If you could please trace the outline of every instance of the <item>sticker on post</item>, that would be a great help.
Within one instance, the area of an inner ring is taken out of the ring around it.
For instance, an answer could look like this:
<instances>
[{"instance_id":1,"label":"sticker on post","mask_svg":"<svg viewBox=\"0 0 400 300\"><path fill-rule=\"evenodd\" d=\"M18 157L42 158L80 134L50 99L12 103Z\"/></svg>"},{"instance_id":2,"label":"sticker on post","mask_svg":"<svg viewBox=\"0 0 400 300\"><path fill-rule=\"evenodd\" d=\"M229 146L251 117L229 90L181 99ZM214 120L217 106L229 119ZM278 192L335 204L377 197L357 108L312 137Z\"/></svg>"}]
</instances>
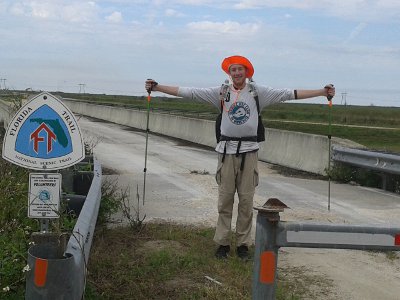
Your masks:
<instances>
[{"instance_id":1,"label":"sticker on post","mask_svg":"<svg viewBox=\"0 0 400 300\"><path fill-rule=\"evenodd\" d=\"M28 208L28 218L59 218L60 195L61 193L61 174L57 173L29 173L29 185Z\"/></svg>"}]
</instances>

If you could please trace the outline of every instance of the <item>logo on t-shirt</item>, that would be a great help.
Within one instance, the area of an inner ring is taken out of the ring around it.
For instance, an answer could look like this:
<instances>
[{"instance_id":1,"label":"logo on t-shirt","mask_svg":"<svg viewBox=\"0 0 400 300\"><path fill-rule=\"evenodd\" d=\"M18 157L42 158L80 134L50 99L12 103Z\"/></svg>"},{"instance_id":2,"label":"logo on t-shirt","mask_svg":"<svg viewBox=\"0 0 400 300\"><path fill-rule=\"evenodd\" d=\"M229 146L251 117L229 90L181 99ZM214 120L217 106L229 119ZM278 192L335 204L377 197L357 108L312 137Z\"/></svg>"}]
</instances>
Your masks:
<instances>
[{"instance_id":1,"label":"logo on t-shirt","mask_svg":"<svg viewBox=\"0 0 400 300\"><path fill-rule=\"evenodd\" d=\"M228 113L229 118L231 122L237 125L239 125L243 124L247 122L250 116L250 109L248 105L246 103L242 102L237 102L236 105L232 105Z\"/></svg>"}]
</instances>

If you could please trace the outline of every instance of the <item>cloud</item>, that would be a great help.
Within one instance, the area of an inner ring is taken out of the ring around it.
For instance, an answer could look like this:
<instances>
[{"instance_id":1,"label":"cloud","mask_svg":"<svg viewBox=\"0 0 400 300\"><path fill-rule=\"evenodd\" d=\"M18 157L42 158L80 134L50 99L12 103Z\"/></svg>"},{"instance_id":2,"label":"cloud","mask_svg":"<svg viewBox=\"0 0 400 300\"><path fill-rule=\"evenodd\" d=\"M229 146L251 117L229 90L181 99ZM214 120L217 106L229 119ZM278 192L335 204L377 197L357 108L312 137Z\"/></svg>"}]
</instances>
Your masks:
<instances>
[{"instance_id":1,"label":"cloud","mask_svg":"<svg viewBox=\"0 0 400 300\"><path fill-rule=\"evenodd\" d=\"M367 27L367 23L361 22L354 28L345 42L346 44L354 39Z\"/></svg>"},{"instance_id":2,"label":"cloud","mask_svg":"<svg viewBox=\"0 0 400 300\"><path fill-rule=\"evenodd\" d=\"M62 9L63 10L62 15L63 19L70 22L80 22L78 23L94 21L97 19L98 12L98 8L95 2L79 2L81 1L65 5Z\"/></svg>"},{"instance_id":3,"label":"cloud","mask_svg":"<svg viewBox=\"0 0 400 300\"><path fill-rule=\"evenodd\" d=\"M129 11L138 10L155 10L160 9L164 11L164 15L170 17L180 17L184 16L181 11L201 6L211 9L217 14L231 11L232 9L241 10L268 9L272 8L287 9L289 14L292 14L291 10L297 10L308 11L324 16L331 16L353 21L369 23L387 23L391 21L399 22L400 1L394 0L348 0L344 1L330 0L306 0L302 1L294 0L223 0L219 1L205 0L154 0L150 1L140 0L104 0L100 1L56 0L44 0L38 1L30 0L0 1L0 13L7 9L14 15L21 16L29 16L41 19L50 19L74 22L87 22L99 19L104 19L104 17L99 18L99 14L103 11L110 13L114 11L122 11L121 6ZM125 18L130 14L126 13Z\"/></svg>"},{"instance_id":4,"label":"cloud","mask_svg":"<svg viewBox=\"0 0 400 300\"><path fill-rule=\"evenodd\" d=\"M285 8L307 9L313 6L313 2L320 3L318 2L323 2L323 0L319 1L308 1L286 0L277 1L269 0L242 0L240 1L239 1L235 4L232 6L236 9L243 9L241 10L249 9L253 9L266 7Z\"/></svg>"},{"instance_id":5,"label":"cloud","mask_svg":"<svg viewBox=\"0 0 400 300\"><path fill-rule=\"evenodd\" d=\"M327 0L274 0L157 0L157 7L153 0L101 0L94 2L83 0L0 0L0 37L0 59L3 76L7 76L7 82L30 82L54 84L56 80L74 82L74 90L79 82L84 82L91 86L98 85L100 91L106 91L117 82L126 82L127 90L132 89L128 81L141 82L137 90L143 91L142 77L151 76L167 79L171 83L207 86L221 81L224 74L219 67L222 58L232 54L239 54L249 57L256 66L256 76L260 83L264 81L276 87L295 86L309 87L310 82L325 80L356 86L363 78L374 85L395 86L400 71L400 53L397 29L399 21L400 1L356 0L339 1ZM308 19L310 26L304 26L296 21L301 15ZM133 71L132 64L145 71ZM291 22L284 22L281 18L292 18ZM321 22L321 26L312 24L315 20ZM21 41L30 46L21 48ZM329 42L321 42L321 38L328 38Z\"/></svg>"},{"instance_id":6,"label":"cloud","mask_svg":"<svg viewBox=\"0 0 400 300\"><path fill-rule=\"evenodd\" d=\"M4 2L0 2L0 13L5 13L7 10L8 5Z\"/></svg>"},{"instance_id":7,"label":"cloud","mask_svg":"<svg viewBox=\"0 0 400 300\"><path fill-rule=\"evenodd\" d=\"M203 32L212 34L215 33L223 33L221 34L227 33L240 35L241 34L255 33L260 29L260 25L256 23L248 23L242 24L238 22L231 21L219 22L203 21L198 22L192 22L187 24L187 27L192 30L199 32Z\"/></svg>"},{"instance_id":8,"label":"cloud","mask_svg":"<svg viewBox=\"0 0 400 300\"><path fill-rule=\"evenodd\" d=\"M315 11L322 15L334 16L339 18L367 22L385 23L391 20L399 22L400 1L392 0L372 0L368 1L360 0L348 0L344 1L330 0L308 0L304 1L292 0L282 0L278 1L274 0L241 0L232 5L236 9L243 10L269 8L283 8L299 10Z\"/></svg>"},{"instance_id":9,"label":"cloud","mask_svg":"<svg viewBox=\"0 0 400 300\"><path fill-rule=\"evenodd\" d=\"M168 17L182 17L185 15L173 9L166 9L165 11L165 15Z\"/></svg>"},{"instance_id":10,"label":"cloud","mask_svg":"<svg viewBox=\"0 0 400 300\"><path fill-rule=\"evenodd\" d=\"M110 15L105 18L108 21L114 23L118 23L122 22L123 19L122 14L123 13L119 12L116 11L114 12Z\"/></svg>"},{"instance_id":11,"label":"cloud","mask_svg":"<svg viewBox=\"0 0 400 300\"><path fill-rule=\"evenodd\" d=\"M10 10L11 14L12 14L16 16L20 16L27 15L27 11L26 13L25 10L24 6L21 3L18 3L14 4L11 8L10 6Z\"/></svg>"},{"instance_id":12,"label":"cloud","mask_svg":"<svg viewBox=\"0 0 400 300\"><path fill-rule=\"evenodd\" d=\"M196 6L205 5L209 5L213 4L218 1L210 0L177 0L173 1L167 1L168 3L172 3L184 5L192 5Z\"/></svg>"},{"instance_id":13,"label":"cloud","mask_svg":"<svg viewBox=\"0 0 400 300\"><path fill-rule=\"evenodd\" d=\"M11 14L18 16L32 17L37 19L60 20L70 22L87 22L95 20L97 18L98 8L95 2L91 1L81 2L83 1L48 1L15 1L9 8Z\"/></svg>"}]
</instances>

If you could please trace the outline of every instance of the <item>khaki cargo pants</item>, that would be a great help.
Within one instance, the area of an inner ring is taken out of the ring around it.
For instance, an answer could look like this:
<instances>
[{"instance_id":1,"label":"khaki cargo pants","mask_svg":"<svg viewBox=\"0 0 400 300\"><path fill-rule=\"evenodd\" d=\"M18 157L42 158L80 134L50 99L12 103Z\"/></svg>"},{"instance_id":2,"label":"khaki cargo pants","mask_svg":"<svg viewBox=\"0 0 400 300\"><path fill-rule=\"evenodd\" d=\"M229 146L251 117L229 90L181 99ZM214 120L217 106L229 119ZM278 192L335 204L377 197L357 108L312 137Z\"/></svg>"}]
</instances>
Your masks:
<instances>
[{"instance_id":1,"label":"khaki cargo pants","mask_svg":"<svg viewBox=\"0 0 400 300\"><path fill-rule=\"evenodd\" d=\"M258 151L246 153L243 170L240 170L243 155L236 156L235 154L226 154L223 164L222 161L223 154L219 154L218 159L218 165L216 175L216 180L219 187L218 210L219 214L214 239L215 242L220 245L230 245L231 226L232 220L232 214L235 192L237 192L239 200L238 207L238 216L236 222L236 236L237 246L244 245L250 246L252 244L251 233L253 214L253 197L255 192L255 188L258 184Z\"/></svg>"}]
</instances>

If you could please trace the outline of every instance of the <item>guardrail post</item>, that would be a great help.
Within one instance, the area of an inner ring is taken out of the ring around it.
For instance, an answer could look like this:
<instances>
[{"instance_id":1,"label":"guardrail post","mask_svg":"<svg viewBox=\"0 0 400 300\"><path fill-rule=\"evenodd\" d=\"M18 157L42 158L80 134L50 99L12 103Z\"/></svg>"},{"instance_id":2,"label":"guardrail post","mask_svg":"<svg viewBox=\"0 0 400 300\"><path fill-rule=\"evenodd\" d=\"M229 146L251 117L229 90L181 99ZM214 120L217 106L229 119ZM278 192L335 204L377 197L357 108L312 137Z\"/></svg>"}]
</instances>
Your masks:
<instances>
[{"instance_id":1,"label":"guardrail post","mask_svg":"<svg viewBox=\"0 0 400 300\"><path fill-rule=\"evenodd\" d=\"M78 299L73 297L73 295L75 276L75 267L72 255L60 255L59 247L57 244L49 243L33 245L28 251L28 258L27 262L30 267L31 271L27 273L25 299L33 300L52 299Z\"/></svg>"},{"instance_id":2,"label":"guardrail post","mask_svg":"<svg viewBox=\"0 0 400 300\"><path fill-rule=\"evenodd\" d=\"M262 207L257 207L255 208L258 212L256 223L255 252L254 257L253 278L252 299L257 300L261 299L266 300L271 300L275 299L275 291L277 283L276 281L278 254L278 247L276 243L276 238L278 226L280 219L279 212L283 212L283 208L269 208L265 205Z\"/></svg>"}]
</instances>

